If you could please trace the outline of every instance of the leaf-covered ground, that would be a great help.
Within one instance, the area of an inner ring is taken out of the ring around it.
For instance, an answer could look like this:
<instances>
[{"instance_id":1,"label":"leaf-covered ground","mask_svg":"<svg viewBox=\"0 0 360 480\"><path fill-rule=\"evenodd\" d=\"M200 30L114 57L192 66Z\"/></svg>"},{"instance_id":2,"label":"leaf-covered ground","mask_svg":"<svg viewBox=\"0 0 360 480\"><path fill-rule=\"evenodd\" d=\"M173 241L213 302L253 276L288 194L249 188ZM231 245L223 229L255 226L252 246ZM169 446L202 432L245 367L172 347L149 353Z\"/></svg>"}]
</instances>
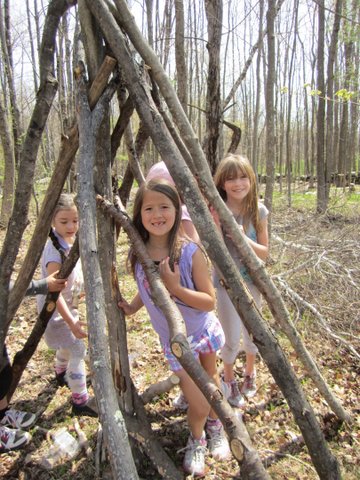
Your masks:
<instances>
[{"instance_id":1,"label":"leaf-covered ground","mask_svg":"<svg viewBox=\"0 0 360 480\"><path fill-rule=\"evenodd\" d=\"M357 203L346 212L335 212L319 218L303 208L277 208L273 217L271 257L267 268L282 291L293 320L307 347L317 362L329 385L353 418L351 425L340 422L330 410L302 366L287 339L270 316L268 308L264 306L264 314L271 324L299 379L318 418L330 448L338 460L345 480L360 480L360 427L359 423L360 391L358 376L360 372L359 303L360 210ZM97 478L112 478L105 452L99 448L98 420L85 417L80 419L80 424L88 439L92 452L88 457L83 452L71 461L65 461L52 470L45 469L40 462L51 446L50 433L64 426L76 437L71 411L69 390L65 387L57 388L53 373L53 354L42 341L36 353L29 363L12 401L13 407L38 413L37 426L31 430L33 440L25 449L0 456L0 478L45 480L60 479L87 480ZM271 478L279 480L310 480L318 478L287 404L263 361L259 358L257 363L258 385L257 395L247 403L242 415L253 442L265 464ZM156 337L147 319L145 310L128 320L129 351L134 382L140 392L154 382L167 377L168 372ZM153 429L157 431L166 450L180 469L184 452L179 451L185 446L188 433L184 413L172 407L172 400L178 394L175 389L146 405ZM36 317L35 299L27 298L23 303L10 329L8 340L9 351L12 355L21 347L29 333ZM209 456L206 480L239 478L239 467L234 460L217 464ZM131 299L135 288L132 279L124 273L124 261L119 265L122 294ZM155 479L160 478L151 464L143 462L140 473L141 478ZM127 247L124 238L118 246L119 257L124 259ZM241 380L244 357L240 354L237 363L238 375ZM25 239L19 257L19 265L29 243Z\"/></svg>"}]
</instances>

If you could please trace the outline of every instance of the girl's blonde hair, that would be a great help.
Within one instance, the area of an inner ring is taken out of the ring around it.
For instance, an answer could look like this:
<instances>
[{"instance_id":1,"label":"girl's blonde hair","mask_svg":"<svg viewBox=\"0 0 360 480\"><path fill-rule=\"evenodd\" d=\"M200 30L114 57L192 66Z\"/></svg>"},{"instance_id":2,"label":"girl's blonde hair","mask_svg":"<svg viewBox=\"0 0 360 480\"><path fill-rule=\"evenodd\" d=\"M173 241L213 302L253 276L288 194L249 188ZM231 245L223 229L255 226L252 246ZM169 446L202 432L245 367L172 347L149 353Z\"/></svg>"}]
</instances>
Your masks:
<instances>
[{"instance_id":1,"label":"girl's blonde hair","mask_svg":"<svg viewBox=\"0 0 360 480\"><path fill-rule=\"evenodd\" d=\"M174 206L176 211L174 224L169 233L168 245L169 249L170 265L173 268L174 263L179 260L181 246L184 235L181 224L182 211L181 206L181 201L178 193L176 189L171 183L164 179L159 178L155 178L147 182L144 182L139 188L135 198L133 212L133 223L145 244L149 238L149 234L143 225L141 215L141 210L143 203L145 193L151 191L161 193L170 199ZM132 273L135 274L135 266L137 261L137 257L134 250L130 248L129 257L129 261Z\"/></svg>"},{"instance_id":2,"label":"girl's blonde hair","mask_svg":"<svg viewBox=\"0 0 360 480\"><path fill-rule=\"evenodd\" d=\"M243 207L243 224L245 231L251 221L254 226L255 230L258 231L260 227L258 208L258 188L255 173L248 159L244 156L237 154L229 154L219 162L214 178L214 182L222 198L226 203L227 197L224 187L225 181L236 178L243 175L250 179L250 189L248 195L245 197Z\"/></svg>"},{"instance_id":3,"label":"girl's blonde hair","mask_svg":"<svg viewBox=\"0 0 360 480\"><path fill-rule=\"evenodd\" d=\"M75 207L76 208L77 208L75 203L74 196L73 194L66 193L62 193L60 196L53 213L53 217L52 218L54 219L58 212L62 210L70 210Z\"/></svg>"}]
</instances>

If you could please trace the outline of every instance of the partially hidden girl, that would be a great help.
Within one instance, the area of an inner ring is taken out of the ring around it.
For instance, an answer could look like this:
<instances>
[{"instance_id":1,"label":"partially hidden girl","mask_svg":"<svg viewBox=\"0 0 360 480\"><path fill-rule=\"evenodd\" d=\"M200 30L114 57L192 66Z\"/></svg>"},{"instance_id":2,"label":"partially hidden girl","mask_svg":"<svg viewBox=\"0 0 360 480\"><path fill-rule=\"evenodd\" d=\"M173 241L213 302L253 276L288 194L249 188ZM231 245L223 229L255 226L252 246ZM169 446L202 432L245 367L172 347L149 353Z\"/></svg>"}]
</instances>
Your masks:
<instances>
[{"instance_id":1,"label":"partially hidden girl","mask_svg":"<svg viewBox=\"0 0 360 480\"><path fill-rule=\"evenodd\" d=\"M181 227L181 202L175 187L165 180L157 178L144 183L138 190L134 203L133 222L144 242L149 256L159 268L161 279L177 305L183 317L192 350L195 356L210 376L219 385L216 361L216 351L220 349L224 341L223 331L219 322L213 311L215 304L215 294L208 268L207 262L199 246L183 235ZM205 456L207 441L210 453L218 460L227 458L231 452L220 421L199 389L171 352L168 324L161 310L153 303L148 282L142 267L134 251L130 250L129 259L138 288L138 293L130 303L123 301L119 303L126 315L132 315L144 305L147 309L153 326L160 338L164 353L170 368L180 379L180 386L188 402L187 420L190 432L183 464L185 471L195 476L202 476L205 472ZM174 268L169 267L173 262Z\"/></svg>"},{"instance_id":2,"label":"partially hidden girl","mask_svg":"<svg viewBox=\"0 0 360 480\"><path fill-rule=\"evenodd\" d=\"M87 336L84 325L80 320L78 310L79 296L83 289L83 277L80 259L69 276L65 287L57 300L56 309L47 326L44 337L46 342L49 347L56 350L55 365L56 378L59 385L68 385L71 391L72 399L72 413L76 415L97 416L97 411L94 399L89 397L86 382L86 373L85 366L86 348L84 340ZM78 212L72 195L63 193L60 197L54 212L52 223L52 232L54 240L49 239L44 248L41 260L41 268L43 278L60 269L62 262L61 251L66 257L70 250L78 230ZM38 296L38 310L41 311L45 298L44 296Z\"/></svg>"},{"instance_id":3,"label":"partially hidden girl","mask_svg":"<svg viewBox=\"0 0 360 480\"><path fill-rule=\"evenodd\" d=\"M268 254L268 230L267 223L268 209L259 201L255 173L248 159L242 155L230 154L219 163L215 174L214 181L219 193L232 213L247 241L256 254L261 260L265 261ZM242 394L249 398L253 397L256 392L256 376L255 363L258 350L233 305L223 285L219 275L215 270L214 279L217 295L217 310L225 335L225 344L221 351L221 355L224 366L224 381L231 390L231 394L228 399L229 403L236 407L242 407L245 403ZM261 308L261 295L252 280L240 257L231 237L223 232L225 242L231 255L235 262L258 308ZM234 367L235 361L240 349L241 338L246 356L246 360L243 383L240 390L235 376ZM213 212L215 221L221 230L221 219Z\"/></svg>"}]
</instances>

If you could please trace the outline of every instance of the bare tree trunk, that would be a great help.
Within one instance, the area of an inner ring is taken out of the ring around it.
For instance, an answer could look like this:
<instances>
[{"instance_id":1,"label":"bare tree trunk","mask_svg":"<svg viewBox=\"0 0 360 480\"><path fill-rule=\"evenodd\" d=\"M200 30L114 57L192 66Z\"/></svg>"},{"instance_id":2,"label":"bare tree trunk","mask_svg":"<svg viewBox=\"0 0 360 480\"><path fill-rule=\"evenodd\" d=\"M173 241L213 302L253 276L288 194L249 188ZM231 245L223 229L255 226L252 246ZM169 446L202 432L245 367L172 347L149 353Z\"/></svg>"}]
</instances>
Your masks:
<instances>
[{"instance_id":1,"label":"bare tree trunk","mask_svg":"<svg viewBox=\"0 0 360 480\"><path fill-rule=\"evenodd\" d=\"M334 118L333 98L334 92L334 66L337 47L341 16L342 6L342 0L336 0L335 13L330 43L327 70L326 97L327 98L326 105L326 160L328 167L328 173L335 173L335 157L333 148Z\"/></svg>"},{"instance_id":2,"label":"bare tree trunk","mask_svg":"<svg viewBox=\"0 0 360 480\"><path fill-rule=\"evenodd\" d=\"M102 277L105 305L105 310L109 333L108 339L110 347L110 352L112 371L113 376L122 404L126 411L133 412L130 376L130 370L128 357L126 328L124 316L117 306L116 300L118 293L114 286L116 275L114 267L116 263L115 242L115 233L113 225L100 209L97 215L97 231L101 233L101 243L99 240L98 254ZM102 122L98 129L98 136L96 147L95 171L99 173L94 178L95 191L112 199L112 180L111 176L112 156L112 144L110 134L109 105L107 105ZM92 38L86 49L86 55L93 58L93 67L98 70L91 72L91 81L101 66L96 64L94 60L101 51L103 40L99 30L94 29L93 17L88 9L87 5L81 0L81 11L86 14L81 19L82 28L87 31L87 36Z\"/></svg>"},{"instance_id":3,"label":"bare tree trunk","mask_svg":"<svg viewBox=\"0 0 360 480\"><path fill-rule=\"evenodd\" d=\"M38 89L38 77L36 69L36 64L37 64L35 52L35 46L36 44L33 37L31 18L31 14L29 4L29 0L26 0L26 7L27 19L29 38L30 42L31 54L31 59L33 70L33 74L34 88L36 92ZM38 18L36 18L36 21L38 21Z\"/></svg>"},{"instance_id":4,"label":"bare tree trunk","mask_svg":"<svg viewBox=\"0 0 360 480\"><path fill-rule=\"evenodd\" d=\"M187 90L188 92L187 77L186 58L184 44L184 5L183 0L175 0L175 17L176 21L175 40L175 54L176 58L177 80L177 92L180 102L182 105L185 113L187 113Z\"/></svg>"},{"instance_id":5,"label":"bare tree trunk","mask_svg":"<svg viewBox=\"0 0 360 480\"><path fill-rule=\"evenodd\" d=\"M349 127L350 113L350 98L346 93L354 90L354 66L355 58L354 54L355 50L355 44L354 40L357 34L354 29L354 25L351 25L344 35L344 50L345 76L342 88L344 89L345 93L341 100L341 116L339 138L339 154L338 152L339 173L344 174L344 188L348 182L350 182L352 159L349 154L351 150L349 147L352 142L350 138L351 124ZM352 0L352 16L355 20L356 11L358 11L358 2Z\"/></svg>"},{"instance_id":6,"label":"bare tree trunk","mask_svg":"<svg viewBox=\"0 0 360 480\"><path fill-rule=\"evenodd\" d=\"M203 148L212 173L214 173L219 162L218 147L218 142L220 134L220 127L222 112L220 89L220 53L222 25L222 0L205 0L205 7L208 24L208 39L207 46L209 58L208 65L207 83L206 104L206 135L203 144Z\"/></svg>"},{"instance_id":7,"label":"bare tree trunk","mask_svg":"<svg viewBox=\"0 0 360 480\"><path fill-rule=\"evenodd\" d=\"M267 63L267 74L265 90L266 122L266 149L267 153L266 166L266 179L265 200L265 204L270 211L272 210L272 202L274 185L275 171L275 122L274 99L275 77L275 39L274 26L276 11L276 4L275 0L269 0L268 4L267 21L267 42L268 46ZM270 221L269 228L271 234L271 223Z\"/></svg>"},{"instance_id":8,"label":"bare tree trunk","mask_svg":"<svg viewBox=\"0 0 360 480\"><path fill-rule=\"evenodd\" d=\"M13 59L12 46L10 22L10 15L9 0L4 0L4 20L3 17L2 6L0 9L0 38L1 48L5 66L5 71L8 85L10 100L13 139L13 144L15 159L15 164L18 168L20 164L21 149L22 141L21 142L22 132L20 114L17 101L15 84L13 74Z\"/></svg>"},{"instance_id":9,"label":"bare tree trunk","mask_svg":"<svg viewBox=\"0 0 360 480\"><path fill-rule=\"evenodd\" d=\"M12 137L8 122L7 113L1 97L0 98L0 135L4 156L4 177L3 186L1 194L2 198L1 206L0 223L0 228L6 228L12 211L15 187L15 162L14 151L12 143Z\"/></svg>"},{"instance_id":10,"label":"bare tree trunk","mask_svg":"<svg viewBox=\"0 0 360 480\"><path fill-rule=\"evenodd\" d=\"M146 10L147 26L148 42L151 47L154 48L154 39L153 18L153 0L146 0Z\"/></svg>"},{"instance_id":11,"label":"bare tree trunk","mask_svg":"<svg viewBox=\"0 0 360 480\"><path fill-rule=\"evenodd\" d=\"M317 173L317 211L321 213L325 212L328 204L328 200L326 180L326 169L325 146L325 100L322 93L318 96L317 125L317 151L316 155ZM324 66L325 21L324 0L319 0L318 5L318 38L317 61L317 90L321 92L325 91Z\"/></svg>"},{"instance_id":12,"label":"bare tree trunk","mask_svg":"<svg viewBox=\"0 0 360 480\"><path fill-rule=\"evenodd\" d=\"M116 394L114 388L107 345L105 303L96 236L96 209L93 172L96 153L96 137L108 102L115 91L114 87L106 91L91 114L85 86L82 77L79 81L79 97L78 101L79 119L79 140L80 146L79 159L78 203L80 223L79 233L80 239L80 251L83 267L86 297L87 315L89 330L89 342L91 363L93 371L93 384L96 395L99 411L99 415L105 436L111 464L114 477L120 480L139 479L133 459L127 435L125 423L119 408Z\"/></svg>"},{"instance_id":13,"label":"bare tree trunk","mask_svg":"<svg viewBox=\"0 0 360 480\"><path fill-rule=\"evenodd\" d=\"M288 74L288 101L287 110L286 133L286 162L287 184L287 191L288 207L291 207L291 195L292 177L294 166L291 161L294 157L293 152L293 139L291 135L293 122L292 119L293 82L294 70L293 71L294 64L296 44L297 37L296 32L298 17L299 0L295 0L294 5L293 27L290 29L294 31L290 62Z\"/></svg>"},{"instance_id":14,"label":"bare tree trunk","mask_svg":"<svg viewBox=\"0 0 360 480\"><path fill-rule=\"evenodd\" d=\"M261 40L259 43L259 47L257 52L256 67L256 85L255 102L255 106L253 124L252 149L251 162L255 172L257 175L259 173L258 162L258 134L259 124L260 102L261 87L260 76L261 62L263 50L263 27L262 27L264 11L264 0L260 0L259 5L260 5L259 20L259 32L258 36Z\"/></svg>"},{"instance_id":15,"label":"bare tree trunk","mask_svg":"<svg viewBox=\"0 0 360 480\"><path fill-rule=\"evenodd\" d=\"M359 101L352 101L350 107L350 132L349 151L348 155L351 162L351 168L353 171L360 170L360 163L357 157L358 157L359 135L359 129L358 129L360 114ZM355 42L353 60L353 67L352 90L355 92L359 92L360 82L360 59L360 47L359 42ZM352 10L354 18L353 26L360 23L360 10L354 6ZM357 18L356 15L356 10L357 12ZM359 96L357 96L358 100Z\"/></svg>"}]
</instances>

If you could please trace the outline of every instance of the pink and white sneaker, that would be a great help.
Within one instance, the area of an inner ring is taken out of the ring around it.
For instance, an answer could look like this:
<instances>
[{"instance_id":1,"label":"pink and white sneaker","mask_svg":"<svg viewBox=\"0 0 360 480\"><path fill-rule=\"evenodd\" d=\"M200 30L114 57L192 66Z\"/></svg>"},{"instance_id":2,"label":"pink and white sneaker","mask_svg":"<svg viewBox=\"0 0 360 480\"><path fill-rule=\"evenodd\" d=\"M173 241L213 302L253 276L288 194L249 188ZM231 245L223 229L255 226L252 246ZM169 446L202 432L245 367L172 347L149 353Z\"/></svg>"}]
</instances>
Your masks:
<instances>
[{"instance_id":1,"label":"pink and white sneaker","mask_svg":"<svg viewBox=\"0 0 360 480\"><path fill-rule=\"evenodd\" d=\"M28 444L31 439L31 435L27 432L20 430L15 429L11 429L5 426L0 426L0 453L8 451L13 451L21 448Z\"/></svg>"},{"instance_id":2,"label":"pink and white sneaker","mask_svg":"<svg viewBox=\"0 0 360 480\"><path fill-rule=\"evenodd\" d=\"M36 415L31 413L13 409L8 409L5 413L4 417L0 421L0 426L9 426L18 429L31 427L36 421Z\"/></svg>"},{"instance_id":3,"label":"pink and white sneaker","mask_svg":"<svg viewBox=\"0 0 360 480\"><path fill-rule=\"evenodd\" d=\"M205 457L206 449L207 441L206 443L205 433L203 432L202 438L199 440L194 439L190 433L186 448L185 446L186 451L183 463L183 467L185 472L195 477L200 477L204 476L205 472Z\"/></svg>"}]
</instances>

